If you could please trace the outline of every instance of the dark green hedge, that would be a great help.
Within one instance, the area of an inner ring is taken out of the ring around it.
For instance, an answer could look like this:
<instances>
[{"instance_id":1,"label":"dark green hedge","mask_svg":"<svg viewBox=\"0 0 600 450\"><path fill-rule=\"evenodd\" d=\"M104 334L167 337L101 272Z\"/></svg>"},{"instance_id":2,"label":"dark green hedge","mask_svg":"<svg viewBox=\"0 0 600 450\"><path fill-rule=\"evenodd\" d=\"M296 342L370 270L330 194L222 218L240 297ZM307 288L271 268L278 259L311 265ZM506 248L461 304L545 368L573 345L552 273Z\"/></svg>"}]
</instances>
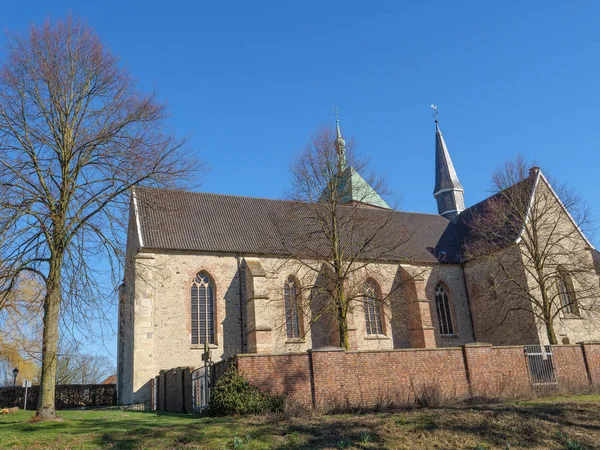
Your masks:
<instances>
[{"instance_id":1,"label":"dark green hedge","mask_svg":"<svg viewBox=\"0 0 600 450\"><path fill-rule=\"evenodd\" d=\"M284 404L284 398L279 396L272 396L262 392L256 387L250 385L246 379L238 372L236 364L234 362L217 381L211 392L209 408L209 413L214 416L235 415L263 414L270 412L279 412L283 410Z\"/></svg>"},{"instance_id":2,"label":"dark green hedge","mask_svg":"<svg viewBox=\"0 0 600 450\"><path fill-rule=\"evenodd\" d=\"M55 397L56 405L56 409L64 409L80 407L111 406L116 405L116 384L94 384L92 385L57 385ZM16 406L22 409L24 404L25 387L4 387L0 389L0 407L12 407ZM38 395L38 386L34 386L28 389L27 400L27 410L35 410L37 407Z\"/></svg>"}]
</instances>

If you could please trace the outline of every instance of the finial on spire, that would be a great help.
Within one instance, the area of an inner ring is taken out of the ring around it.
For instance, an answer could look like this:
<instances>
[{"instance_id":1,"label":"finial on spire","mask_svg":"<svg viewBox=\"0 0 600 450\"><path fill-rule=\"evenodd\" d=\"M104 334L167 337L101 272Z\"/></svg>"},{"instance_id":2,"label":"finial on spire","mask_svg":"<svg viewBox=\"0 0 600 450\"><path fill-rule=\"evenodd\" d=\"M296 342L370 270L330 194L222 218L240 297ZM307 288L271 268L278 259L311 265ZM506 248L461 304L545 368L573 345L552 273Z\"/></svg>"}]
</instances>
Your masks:
<instances>
[{"instance_id":1,"label":"finial on spire","mask_svg":"<svg viewBox=\"0 0 600 450\"><path fill-rule=\"evenodd\" d=\"M334 108L336 120L336 131L337 137L336 135L335 145L337 153L338 153L339 163L342 170L346 168L345 142L342 137L339 122L338 108L337 106Z\"/></svg>"},{"instance_id":2,"label":"finial on spire","mask_svg":"<svg viewBox=\"0 0 600 450\"><path fill-rule=\"evenodd\" d=\"M431 104L430 107L431 107L433 111L433 115L434 121L437 125L438 123L438 109L437 105L433 104Z\"/></svg>"},{"instance_id":3,"label":"finial on spire","mask_svg":"<svg viewBox=\"0 0 600 450\"><path fill-rule=\"evenodd\" d=\"M339 121L338 106L334 107L336 122L337 140L342 139L339 123Z\"/></svg>"}]
</instances>

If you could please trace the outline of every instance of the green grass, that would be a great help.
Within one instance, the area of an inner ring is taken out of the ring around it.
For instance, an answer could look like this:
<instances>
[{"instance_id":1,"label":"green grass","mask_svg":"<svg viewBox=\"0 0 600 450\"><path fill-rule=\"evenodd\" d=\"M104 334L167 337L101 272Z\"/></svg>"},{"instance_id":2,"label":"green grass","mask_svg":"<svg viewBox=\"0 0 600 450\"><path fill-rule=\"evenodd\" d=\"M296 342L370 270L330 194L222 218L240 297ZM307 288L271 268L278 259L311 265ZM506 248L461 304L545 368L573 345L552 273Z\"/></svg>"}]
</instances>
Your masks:
<instances>
[{"instance_id":1,"label":"green grass","mask_svg":"<svg viewBox=\"0 0 600 450\"><path fill-rule=\"evenodd\" d=\"M318 448L335 449L427 449L431 448L448 449L580 449L595 448L600 442L600 396L581 396L577 397L544 399L494 405L451 407L432 409L411 409L387 413L345 414L285 419L274 417L247 417L203 418L177 414L123 411L116 409L85 411L63 411L59 414L64 420L60 422L30 423L32 412L20 412L0 417L0 448L54 449L103 448L136 449L178 448L183 449L289 449L305 450Z\"/></svg>"}]
</instances>

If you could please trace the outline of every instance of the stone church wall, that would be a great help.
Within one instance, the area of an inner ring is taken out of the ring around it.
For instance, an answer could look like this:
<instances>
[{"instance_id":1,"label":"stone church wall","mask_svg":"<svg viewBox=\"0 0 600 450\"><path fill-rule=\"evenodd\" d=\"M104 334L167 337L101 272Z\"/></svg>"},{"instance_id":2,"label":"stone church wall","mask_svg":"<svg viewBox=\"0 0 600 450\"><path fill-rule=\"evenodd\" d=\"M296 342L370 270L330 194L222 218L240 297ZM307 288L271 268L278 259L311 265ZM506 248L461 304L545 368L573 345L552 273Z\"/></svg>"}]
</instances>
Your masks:
<instances>
[{"instance_id":1,"label":"stone church wall","mask_svg":"<svg viewBox=\"0 0 600 450\"><path fill-rule=\"evenodd\" d=\"M132 208L130 209L126 251L126 257L124 267L124 280L119 289L119 308L117 342L117 384L118 400L120 404L131 404L133 401L133 384L134 318L135 276L135 265L134 256L138 253L139 245L134 217Z\"/></svg>"},{"instance_id":2,"label":"stone church wall","mask_svg":"<svg viewBox=\"0 0 600 450\"><path fill-rule=\"evenodd\" d=\"M190 312L190 286L196 274L204 269L211 277L215 286L216 313L215 344L211 346L211 358L215 362L243 352L274 353L292 353L339 343L335 318L310 323L310 310L302 317L304 334L300 339L288 339L286 334L283 295L284 282L290 274L296 276L301 284L312 284L318 274L295 269L288 262L280 258L258 258L223 255L168 252L158 253L140 252L131 259L131 274L136 273L122 303L131 311L133 325L127 326L132 331L124 348L124 357L130 350L131 356L125 357L119 373L123 380L131 376L130 389L124 384L122 401L127 401L126 391L133 392L132 403L144 403L150 400L150 380L162 370L174 367L202 365L203 347L191 345ZM420 282L423 300L427 306L432 337L431 346L443 347L461 345L473 341L468 302L460 265L425 266L399 266L395 264L374 264L356 275L355 286L360 288L368 278L375 281L385 301L382 307L383 335L368 336L365 329L365 314L362 304L357 303L349 317L351 348L358 350L385 350L410 347L410 323L407 312L411 301L398 286L405 271ZM457 331L455 336L440 336L437 329L437 314L434 298L434 288L441 281L450 293L453 320ZM310 292L302 292L302 296L309 296Z\"/></svg>"},{"instance_id":3,"label":"stone church wall","mask_svg":"<svg viewBox=\"0 0 600 450\"><path fill-rule=\"evenodd\" d=\"M595 270L589 245L585 240L559 204L545 181L542 178L536 191L536 207L547 214L552 213L558 217L548 225L544 225L546 219L542 218L536 219L543 224L536 227L543 236L539 238L544 242L545 236L549 236L546 245L552 249L547 251L549 261L547 264L550 270L556 271L559 265L566 265L571 272L572 292L575 300L579 305L579 314L560 312L554 322L555 332L559 343L574 343L586 340L600 340L600 292L599 279ZM554 304L560 304L556 281L550 280L549 294L553 297ZM538 325L541 342L548 343L547 334L543 324L539 321ZM530 272L528 278L530 286L537 286ZM538 290L537 295L541 296Z\"/></svg>"},{"instance_id":4,"label":"stone church wall","mask_svg":"<svg viewBox=\"0 0 600 450\"><path fill-rule=\"evenodd\" d=\"M508 286L509 282L495 260L487 259L479 259L470 261L465 264L465 274L471 302L471 310L477 341L490 343L497 346L539 343L538 329L531 311L531 304L523 299L511 295ZM496 255L506 266L512 268L510 277L522 285L527 285L526 275L521 264L514 264L510 262L520 257L518 247L514 246Z\"/></svg>"}]
</instances>

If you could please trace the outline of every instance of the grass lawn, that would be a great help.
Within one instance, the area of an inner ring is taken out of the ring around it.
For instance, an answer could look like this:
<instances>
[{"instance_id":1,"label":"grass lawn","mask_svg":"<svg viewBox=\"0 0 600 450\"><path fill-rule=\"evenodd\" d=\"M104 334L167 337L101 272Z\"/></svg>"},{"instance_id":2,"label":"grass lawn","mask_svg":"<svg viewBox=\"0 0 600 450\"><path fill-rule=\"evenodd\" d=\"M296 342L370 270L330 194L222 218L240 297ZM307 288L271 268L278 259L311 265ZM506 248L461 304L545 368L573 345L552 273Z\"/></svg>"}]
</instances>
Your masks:
<instances>
[{"instance_id":1,"label":"grass lawn","mask_svg":"<svg viewBox=\"0 0 600 450\"><path fill-rule=\"evenodd\" d=\"M203 418L173 414L125 411L114 409L87 411L61 411L62 422L42 423L29 423L32 412L21 411L12 415L0 416L0 448L57 449L98 448L149 449L155 448L208 449L351 449L493 449L575 449L600 448L600 396L581 396L479 406L404 410L391 413L328 415L283 420L272 417Z\"/></svg>"}]
</instances>

